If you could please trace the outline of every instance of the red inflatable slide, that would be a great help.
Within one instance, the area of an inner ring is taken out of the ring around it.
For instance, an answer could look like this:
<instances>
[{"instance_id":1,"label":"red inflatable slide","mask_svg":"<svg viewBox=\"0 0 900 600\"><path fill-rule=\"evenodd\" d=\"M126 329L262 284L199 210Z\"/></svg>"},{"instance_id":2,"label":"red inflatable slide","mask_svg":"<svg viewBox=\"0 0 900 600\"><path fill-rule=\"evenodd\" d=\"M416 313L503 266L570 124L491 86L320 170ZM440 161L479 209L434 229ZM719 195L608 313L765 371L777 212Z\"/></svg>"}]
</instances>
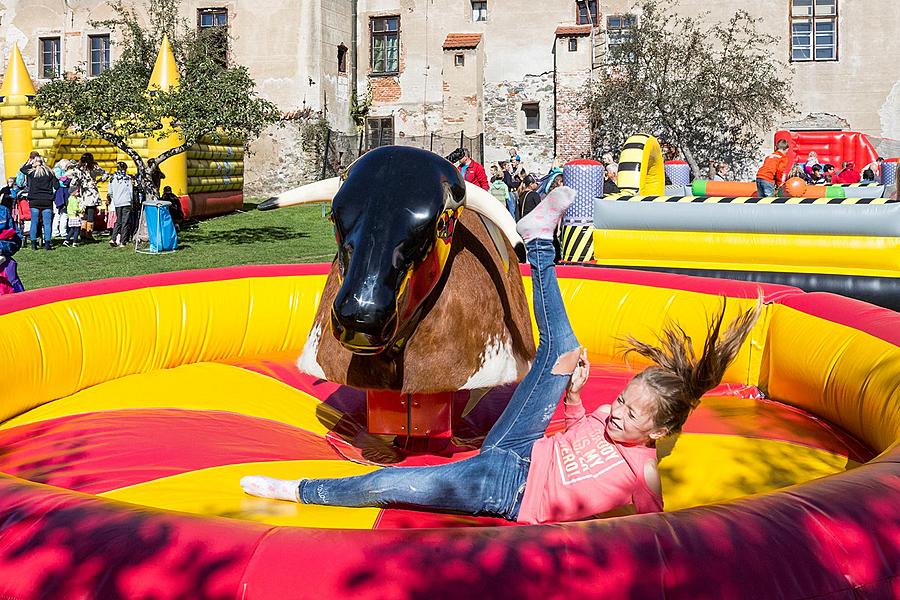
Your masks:
<instances>
[{"instance_id":1,"label":"red inflatable slide","mask_svg":"<svg viewBox=\"0 0 900 600\"><path fill-rule=\"evenodd\" d=\"M840 169L843 161L852 161L860 169L877 158L877 153L865 134L857 132L839 130L827 131L798 131L780 130L775 133L775 142L785 138L789 144L789 155L792 164L806 162L810 151L815 151L821 164L829 163Z\"/></svg>"}]
</instances>

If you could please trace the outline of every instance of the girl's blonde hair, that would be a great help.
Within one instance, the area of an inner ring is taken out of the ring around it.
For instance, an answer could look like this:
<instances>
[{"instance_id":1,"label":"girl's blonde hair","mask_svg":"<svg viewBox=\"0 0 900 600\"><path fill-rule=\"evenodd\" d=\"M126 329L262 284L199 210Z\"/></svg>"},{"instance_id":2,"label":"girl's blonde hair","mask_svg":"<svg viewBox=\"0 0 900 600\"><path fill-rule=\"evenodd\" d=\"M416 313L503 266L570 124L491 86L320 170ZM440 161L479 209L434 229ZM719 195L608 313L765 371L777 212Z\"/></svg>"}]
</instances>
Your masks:
<instances>
[{"instance_id":1,"label":"girl's blonde hair","mask_svg":"<svg viewBox=\"0 0 900 600\"><path fill-rule=\"evenodd\" d=\"M44 177L49 175L53 172L45 163L42 157L37 157L33 159L32 167L30 173L33 177Z\"/></svg>"},{"instance_id":2,"label":"girl's blonde hair","mask_svg":"<svg viewBox=\"0 0 900 600\"><path fill-rule=\"evenodd\" d=\"M755 305L735 318L720 335L725 314L726 302L724 298L721 308L708 323L703 350L698 359L695 355L692 340L682 327L673 322L667 323L658 337L659 346L647 344L629 336L624 339L626 356L633 352L651 360L656 364L645 369L634 378L649 386L659 399L653 421L657 427L665 428L670 434L679 433L690 413L699 405L701 396L719 384L727 367L734 359L760 315L763 303L760 295Z\"/></svg>"}]
</instances>

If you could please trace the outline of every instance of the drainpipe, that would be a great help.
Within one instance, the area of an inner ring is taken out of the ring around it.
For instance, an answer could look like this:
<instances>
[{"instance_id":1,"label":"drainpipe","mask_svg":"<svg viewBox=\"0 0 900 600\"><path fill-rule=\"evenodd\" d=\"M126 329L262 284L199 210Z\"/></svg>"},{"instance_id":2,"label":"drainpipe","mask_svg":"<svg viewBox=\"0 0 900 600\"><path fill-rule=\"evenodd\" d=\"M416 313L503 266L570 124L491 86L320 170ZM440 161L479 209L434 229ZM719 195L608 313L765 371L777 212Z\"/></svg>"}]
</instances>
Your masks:
<instances>
[{"instance_id":1,"label":"drainpipe","mask_svg":"<svg viewBox=\"0 0 900 600\"><path fill-rule=\"evenodd\" d=\"M350 50L351 54L350 58L351 62L351 80L350 85L352 94L358 94L357 86L358 84L358 50L357 52L358 40L357 24L358 18L358 0L351 0L351 46Z\"/></svg>"}]
</instances>

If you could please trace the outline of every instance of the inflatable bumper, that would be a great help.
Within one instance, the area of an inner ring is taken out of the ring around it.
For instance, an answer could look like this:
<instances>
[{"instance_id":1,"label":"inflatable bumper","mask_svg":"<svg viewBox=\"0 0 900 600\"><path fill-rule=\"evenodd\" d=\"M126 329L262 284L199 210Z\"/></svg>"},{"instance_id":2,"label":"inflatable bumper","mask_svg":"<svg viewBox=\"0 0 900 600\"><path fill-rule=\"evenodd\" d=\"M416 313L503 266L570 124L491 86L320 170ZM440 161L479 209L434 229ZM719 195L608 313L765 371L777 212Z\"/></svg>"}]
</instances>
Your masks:
<instances>
[{"instance_id":1,"label":"inflatable bumper","mask_svg":"<svg viewBox=\"0 0 900 600\"><path fill-rule=\"evenodd\" d=\"M0 479L0 593L17 598L118 597L262 599L290 595L367 598L468 595L492 597L723 598L897 597L900 583L900 316L853 300L763 285L768 306L750 341L725 376L734 385L750 385L795 408L793 431L804 426L798 411L808 411L850 433L876 453L859 467L778 491L673 512L548 526L459 528L464 518L447 516L438 529L426 513L382 518L383 528L348 529L373 516L369 509L315 509L301 514L296 505L242 497L235 482L243 472L348 474L370 468L345 462L327 472L336 446L307 450L309 437L335 427L336 408L348 402L326 383L283 374L280 383L262 369L236 374L228 366L275 353L297 356L310 325L328 266L233 268L99 282L16 295L0 301L0 325L11 342L0 346L6 371L0 401L4 455L10 458ZM627 333L645 336L671 317L699 336L707 313L727 294L730 314L754 302L756 285L623 271L572 267L560 269L561 287L575 330L596 363L616 363L616 339ZM798 463L804 443L774 453L741 453L728 471L781 473L783 464ZM104 419L133 424L117 437L126 451L111 465L99 460ZM207 425L183 429L182 446L157 443L171 438L182 419ZM301 399L301 388L312 394L324 386L329 403ZM687 468L681 474L710 480L715 469ZM669 505L679 485L669 476L664 482ZM153 448L153 462L134 462L146 446ZM735 397L723 404L723 412L735 411L741 403ZM191 479L198 485L187 497L178 489ZM746 494L747 478L734 479L736 492ZM275 443L284 437L287 456L280 458ZM692 438L688 427L671 456ZM216 438L239 430L247 437ZM686 490L708 488L699 479Z\"/></svg>"}]
</instances>

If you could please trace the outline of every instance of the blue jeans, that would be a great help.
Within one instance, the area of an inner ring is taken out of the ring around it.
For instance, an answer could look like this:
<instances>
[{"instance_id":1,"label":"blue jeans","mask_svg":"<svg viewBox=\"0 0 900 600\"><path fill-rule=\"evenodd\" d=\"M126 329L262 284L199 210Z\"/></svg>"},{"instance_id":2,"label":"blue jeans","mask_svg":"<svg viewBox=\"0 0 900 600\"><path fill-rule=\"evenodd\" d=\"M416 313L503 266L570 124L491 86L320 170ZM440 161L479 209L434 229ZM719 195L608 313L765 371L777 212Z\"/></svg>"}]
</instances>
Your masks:
<instances>
[{"instance_id":1,"label":"blue jeans","mask_svg":"<svg viewBox=\"0 0 900 600\"><path fill-rule=\"evenodd\" d=\"M38 238L36 237L39 217L42 221L43 229L43 239L49 242L52 237L53 209L49 208L38 209L36 208L30 208L31 221L30 234L30 240L34 242Z\"/></svg>"},{"instance_id":2,"label":"blue jeans","mask_svg":"<svg viewBox=\"0 0 900 600\"><path fill-rule=\"evenodd\" d=\"M510 213L514 220L516 220L516 203L515 196L513 192L509 192L507 196L507 209L509 213Z\"/></svg>"},{"instance_id":3,"label":"blue jeans","mask_svg":"<svg viewBox=\"0 0 900 600\"><path fill-rule=\"evenodd\" d=\"M353 507L375 507L392 506L489 515L515 520L518 514L530 464L531 452L534 442L542 437L569 380L569 375L552 374L552 370L560 356L579 347L569 322L559 290L554 267L555 251L551 240L532 240L526 245L532 270L534 308L540 339L535 359L529 372L518 386L506 408L487 436L478 455L455 463L423 467L387 467L364 475L337 479L311 479L301 482L298 495L303 503Z\"/></svg>"},{"instance_id":4,"label":"blue jeans","mask_svg":"<svg viewBox=\"0 0 900 600\"><path fill-rule=\"evenodd\" d=\"M775 195L775 191L776 187L774 182L770 182L766 180L757 178L756 181L757 189L757 193L758 197L772 197Z\"/></svg>"}]
</instances>

